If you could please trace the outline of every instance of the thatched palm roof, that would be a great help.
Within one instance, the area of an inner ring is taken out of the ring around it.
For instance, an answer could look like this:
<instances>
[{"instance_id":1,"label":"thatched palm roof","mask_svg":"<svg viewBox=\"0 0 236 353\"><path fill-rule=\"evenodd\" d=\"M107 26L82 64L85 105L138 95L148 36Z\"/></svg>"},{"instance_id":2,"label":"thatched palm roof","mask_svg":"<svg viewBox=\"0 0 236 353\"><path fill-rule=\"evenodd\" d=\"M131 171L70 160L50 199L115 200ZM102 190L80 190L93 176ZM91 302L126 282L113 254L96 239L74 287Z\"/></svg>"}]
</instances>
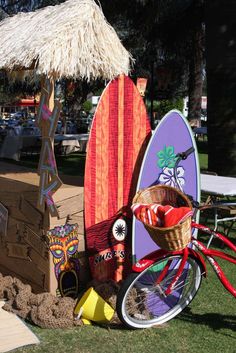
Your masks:
<instances>
[{"instance_id":1,"label":"thatched palm roof","mask_svg":"<svg viewBox=\"0 0 236 353\"><path fill-rule=\"evenodd\" d=\"M13 70L17 68L35 68L38 74L45 74L55 78L66 77L91 79L100 77L106 79L111 79L122 73L128 73L130 62L132 59L130 55L121 43L114 29L109 25L104 16L100 7L92 0L69 0L59 5L51 6L33 12L23 13L19 13L15 16L4 19L0 24L0 68L4 68L8 70Z\"/></svg>"}]
</instances>

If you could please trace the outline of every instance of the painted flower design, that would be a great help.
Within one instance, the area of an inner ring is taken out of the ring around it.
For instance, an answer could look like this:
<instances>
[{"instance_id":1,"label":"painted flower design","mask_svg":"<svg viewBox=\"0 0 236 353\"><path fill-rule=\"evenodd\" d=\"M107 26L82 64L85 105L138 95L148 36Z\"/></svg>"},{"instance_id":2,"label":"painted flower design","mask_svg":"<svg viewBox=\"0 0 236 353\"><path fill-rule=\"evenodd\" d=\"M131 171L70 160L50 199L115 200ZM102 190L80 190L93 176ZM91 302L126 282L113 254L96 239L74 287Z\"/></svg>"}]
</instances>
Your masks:
<instances>
[{"instance_id":1,"label":"painted flower design","mask_svg":"<svg viewBox=\"0 0 236 353\"><path fill-rule=\"evenodd\" d=\"M67 224L66 225L58 226L57 226L52 229L48 231L48 236L64 237L67 236L71 235L71 233L75 231L76 232L78 228L78 224L72 224L74 225Z\"/></svg>"},{"instance_id":2,"label":"painted flower design","mask_svg":"<svg viewBox=\"0 0 236 353\"><path fill-rule=\"evenodd\" d=\"M177 158L174 152L174 147L172 146L164 146L163 150L162 150L157 153L158 158L158 165L160 168L164 168L166 167L170 168L174 168L175 164Z\"/></svg>"},{"instance_id":3,"label":"painted flower design","mask_svg":"<svg viewBox=\"0 0 236 353\"><path fill-rule=\"evenodd\" d=\"M165 167L160 174L158 179L159 183L174 187L178 188L178 186L175 179L174 172L174 168L171 168ZM176 177L181 191L183 191L183 186L185 185L185 181L184 174L185 172L183 167L181 166L180 165L177 169L177 175Z\"/></svg>"}]
</instances>

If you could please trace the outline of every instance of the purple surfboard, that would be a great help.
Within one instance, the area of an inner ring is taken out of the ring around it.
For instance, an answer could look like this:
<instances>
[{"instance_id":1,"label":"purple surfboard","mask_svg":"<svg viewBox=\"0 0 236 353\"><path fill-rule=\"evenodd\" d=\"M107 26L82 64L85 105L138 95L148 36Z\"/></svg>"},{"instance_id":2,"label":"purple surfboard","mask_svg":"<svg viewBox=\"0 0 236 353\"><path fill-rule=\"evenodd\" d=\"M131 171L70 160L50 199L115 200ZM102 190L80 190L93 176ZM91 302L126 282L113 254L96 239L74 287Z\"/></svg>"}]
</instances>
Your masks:
<instances>
[{"instance_id":1,"label":"purple surfboard","mask_svg":"<svg viewBox=\"0 0 236 353\"><path fill-rule=\"evenodd\" d=\"M163 118L156 128L148 145L143 159L136 191L158 184L163 184L175 187L178 185L175 184L173 164L177 153L183 152L194 146L195 151L186 159L180 162L177 171L178 181L183 192L192 196L195 201L200 201L200 177L197 148L191 128L188 122L180 112L176 110L171 110ZM141 222L134 217L133 222L133 262L137 261L158 248L151 238Z\"/></svg>"}]
</instances>

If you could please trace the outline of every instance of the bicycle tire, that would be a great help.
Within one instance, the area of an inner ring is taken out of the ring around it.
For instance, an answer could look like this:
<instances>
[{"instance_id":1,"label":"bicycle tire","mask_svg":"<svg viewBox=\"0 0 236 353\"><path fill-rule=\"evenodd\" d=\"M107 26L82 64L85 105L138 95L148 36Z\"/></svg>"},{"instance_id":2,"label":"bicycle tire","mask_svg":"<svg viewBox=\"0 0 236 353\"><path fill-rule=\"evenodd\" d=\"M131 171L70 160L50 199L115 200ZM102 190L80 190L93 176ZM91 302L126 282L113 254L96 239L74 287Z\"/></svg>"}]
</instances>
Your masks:
<instances>
[{"instance_id":1,"label":"bicycle tire","mask_svg":"<svg viewBox=\"0 0 236 353\"><path fill-rule=\"evenodd\" d=\"M198 259L189 255L183 272L179 278L172 293L164 298L163 293L171 282L171 280L176 272L182 256L180 255L170 255L157 261L141 273L131 273L122 284L117 296L117 303L116 308L118 316L122 323L129 328L136 329L141 328L141 329L150 327L154 325L160 325L170 320L180 313L192 300L196 294L201 284L202 272L202 267ZM155 280L160 274L167 261L171 261L171 265L167 274L159 285L155 285Z\"/></svg>"}]
</instances>

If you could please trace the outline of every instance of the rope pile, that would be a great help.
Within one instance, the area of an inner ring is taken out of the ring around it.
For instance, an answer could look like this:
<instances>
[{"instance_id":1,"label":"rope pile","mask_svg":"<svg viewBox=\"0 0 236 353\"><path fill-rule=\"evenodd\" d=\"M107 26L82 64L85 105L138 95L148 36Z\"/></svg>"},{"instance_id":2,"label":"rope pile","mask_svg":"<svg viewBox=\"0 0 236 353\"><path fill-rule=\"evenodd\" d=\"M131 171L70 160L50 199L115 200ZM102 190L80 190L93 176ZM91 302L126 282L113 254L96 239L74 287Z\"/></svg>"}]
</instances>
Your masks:
<instances>
[{"instance_id":1,"label":"rope pile","mask_svg":"<svg viewBox=\"0 0 236 353\"><path fill-rule=\"evenodd\" d=\"M76 319L73 314L77 299L73 299L69 297L57 297L48 292L37 294L32 293L31 285L23 284L19 279L9 276L3 276L0 272L0 299L4 299L8 302L4 303L3 309L9 312L16 314L23 319L28 321L42 328L67 328L75 326L80 326L83 324L81 319ZM114 308L116 304L116 297L119 287L115 282L110 281L105 283L98 283L92 282L88 285L94 287L98 294ZM116 313L111 323L117 322Z\"/></svg>"}]
</instances>

